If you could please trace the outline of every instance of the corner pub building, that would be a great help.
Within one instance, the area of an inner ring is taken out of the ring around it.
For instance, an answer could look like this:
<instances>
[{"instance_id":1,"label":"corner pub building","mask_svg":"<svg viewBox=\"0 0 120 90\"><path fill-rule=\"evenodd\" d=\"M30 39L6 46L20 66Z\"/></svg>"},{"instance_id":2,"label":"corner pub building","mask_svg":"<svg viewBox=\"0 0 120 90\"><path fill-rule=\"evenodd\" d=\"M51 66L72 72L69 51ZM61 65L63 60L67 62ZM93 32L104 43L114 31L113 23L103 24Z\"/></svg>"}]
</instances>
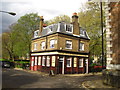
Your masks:
<instances>
[{"instance_id":1,"label":"corner pub building","mask_svg":"<svg viewBox=\"0 0 120 90\"><path fill-rule=\"evenodd\" d=\"M79 27L78 18L78 17L77 13L73 13L72 19L72 23L61 22L57 23L44 27L44 20L42 16L40 18L40 28L34 32L34 37L32 38L31 47L31 64L30 69L34 71L49 72L52 70L54 73L55 74L63 74L84 73L88 73L89 59L89 43L90 39L86 31L86 30L81 27Z\"/></svg>"}]
</instances>

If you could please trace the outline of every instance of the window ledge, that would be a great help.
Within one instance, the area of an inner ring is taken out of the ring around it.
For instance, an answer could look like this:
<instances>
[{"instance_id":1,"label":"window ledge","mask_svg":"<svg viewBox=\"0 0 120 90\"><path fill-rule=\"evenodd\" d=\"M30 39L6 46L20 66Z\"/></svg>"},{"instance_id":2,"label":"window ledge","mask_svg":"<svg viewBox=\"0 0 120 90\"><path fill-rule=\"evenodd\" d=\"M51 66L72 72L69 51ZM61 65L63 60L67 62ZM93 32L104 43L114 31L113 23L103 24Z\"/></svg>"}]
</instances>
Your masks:
<instances>
[{"instance_id":1,"label":"window ledge","mask_svg":"<svg viewBox=\"0 0 120 90\"><path fill-rule=\"evenodd\" d=\"M67 49L73 49L71 48L64 48Z\"/></svg>"},{"instance_id":2,"label":"window ledge","mask_svg":"<svg viewBox=\"0 0 120 90\"><path fill-rule=\"evenodd\" d=\"M84 50L80 50L79 48L79 51L86 51Z\"/></svg>"},{"instance_id":3,"label":"window ledge","mask_svg":"<svg viewBox=\"0 0 120 90\"><path fill-rule=\"evenodd\" d=\"M79 66L79 68L83 68L83 66Z\"/></svg>"},{"instance_id":4,"label":"window ledge","mask_svg":"<svg viewBox=\"0 0 120 90\"><path fill-rule=\"evenodd\" d=\"M71 68L71 66L66 66L69 68Z\"/></svg>"}]
</instances>

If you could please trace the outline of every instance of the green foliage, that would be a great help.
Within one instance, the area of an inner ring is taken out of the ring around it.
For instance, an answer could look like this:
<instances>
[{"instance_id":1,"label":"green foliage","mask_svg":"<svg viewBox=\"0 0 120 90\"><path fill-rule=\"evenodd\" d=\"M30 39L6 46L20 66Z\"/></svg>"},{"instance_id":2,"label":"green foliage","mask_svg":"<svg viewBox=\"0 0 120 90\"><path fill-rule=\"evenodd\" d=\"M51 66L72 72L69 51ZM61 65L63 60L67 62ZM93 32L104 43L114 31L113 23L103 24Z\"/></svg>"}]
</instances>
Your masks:
<instances>
[{"instance_id":1,"label":"green foliage","mask_svg":"<svg viewBox=\"0 0 120 90\"><path fill-rule=\"evenodd\" d=\"M20 18L16 23L10 26L10 32L4 33L1 35L3 36L2 40L3 48L2 46L3 51L2 49L3 53L3 57L12 59L12 60L16 58L26 57L27 55L26 56L27 52L29 55L30 51L31 43L31 39L33 35L34 30L39 29L39 17L36 12L35 14L33 13L29 13L31 14L27 14L21 17Z\"/></svg>"},{"instance_id":2,"label":"green foliage","mask_svg":"<svg viewBox=\"0 0 120 90\"><path fill-rule=\"evenodd\" d=\"M101 16L100 11L101 13L100 8L100 6L98 2L88 2L90 3L86 3L86 10L81 10L78 15L79 15L79 20L80 26L86 29L88 34L90 38L90 51L91 55L95 55L99 56L101 55L101 51L102 49L101 50L102 43L101 28L101 18L100 14ZM104 38L105 40L105 36L104 34Z\"/></svg>"},{"instance_id":3,"label":"green foliage","mask_svg":"<svg viewBox=\"0 0 120 90\"><path fill-rule=\"evenodd\" d=\"M21 56L22 58L22 56L26 57L26 54L30 52L31 39L33 35L34 30L38 29L39 25L39 19L38 21L39 17L37 14L30 13L32 14L26 14L26 15L21 17L18 21L17 24L15 24L12 28L13 38L16 38L16 42L14 46L14 51L17 56Z\"/></svg>"},{"instance_id":4,"label":"green foliage","mask_svg":"<svg viewBox=\"0 0 120 90\"><path fill-rule=\"evenodd\" d=\"M71 20L69 16L65 15L59 15L61 16L56 16L55 18L48 21L46 21L46 24L50 25L51 24L57 23L63 21L67 22L65 23L70 23Z\"/></svg>"}]
</instances>

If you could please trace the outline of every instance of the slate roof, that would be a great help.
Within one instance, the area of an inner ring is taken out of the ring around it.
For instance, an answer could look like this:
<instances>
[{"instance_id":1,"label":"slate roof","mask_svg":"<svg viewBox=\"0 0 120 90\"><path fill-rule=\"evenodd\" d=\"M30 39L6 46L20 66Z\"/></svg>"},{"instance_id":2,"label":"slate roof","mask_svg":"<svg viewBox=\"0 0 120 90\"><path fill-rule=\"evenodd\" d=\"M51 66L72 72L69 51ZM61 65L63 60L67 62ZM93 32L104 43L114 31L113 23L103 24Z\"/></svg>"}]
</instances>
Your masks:
<instances>
[{"instance_id":1,"label":"slate roof","mask_svg":"<svg viewBox=\"0 0 120 90\"><path fill-rule=\"evenodd\" d=\"M72 30L73 26L74 25L63 22L60 22L58 23L49 25L49 26L43 28L42 33L41 31L41 36L45 36L53 33L59 32L64 34L73 35L71 36L81 37L86 39L90 39L86 31L86 30L81 27L80 26L80 30L83 30L84 31L84 35L79 34L81 35L75 35L72 33L66 31L66 29L65 25L68 25L72 27L70 27Z\"/></svg>"}]
</instances>

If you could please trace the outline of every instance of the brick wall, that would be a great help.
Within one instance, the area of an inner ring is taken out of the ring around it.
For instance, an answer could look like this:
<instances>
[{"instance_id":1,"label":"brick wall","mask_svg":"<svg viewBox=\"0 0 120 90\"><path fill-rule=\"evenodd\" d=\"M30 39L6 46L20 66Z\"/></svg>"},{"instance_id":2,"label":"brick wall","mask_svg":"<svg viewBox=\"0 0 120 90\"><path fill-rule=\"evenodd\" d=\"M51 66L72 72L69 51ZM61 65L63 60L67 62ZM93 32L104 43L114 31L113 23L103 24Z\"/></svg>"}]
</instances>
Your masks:
<instances>
[{"instance_id":1,"label":"brick wall","mask_svg":"<svg viewBox=\"0 0 120 90\"><path fill-rule=\"evenodd\" d=\"M120 64L120 2L112 2L110 3L111 11L110 9L111 17L110 15L111 22L110 23L112 27L111 26L112 37L111 35L112 39L112 49L113 53L112 57L113 59L111 63L114 64Z\"/></svg>"}]
</instances>

